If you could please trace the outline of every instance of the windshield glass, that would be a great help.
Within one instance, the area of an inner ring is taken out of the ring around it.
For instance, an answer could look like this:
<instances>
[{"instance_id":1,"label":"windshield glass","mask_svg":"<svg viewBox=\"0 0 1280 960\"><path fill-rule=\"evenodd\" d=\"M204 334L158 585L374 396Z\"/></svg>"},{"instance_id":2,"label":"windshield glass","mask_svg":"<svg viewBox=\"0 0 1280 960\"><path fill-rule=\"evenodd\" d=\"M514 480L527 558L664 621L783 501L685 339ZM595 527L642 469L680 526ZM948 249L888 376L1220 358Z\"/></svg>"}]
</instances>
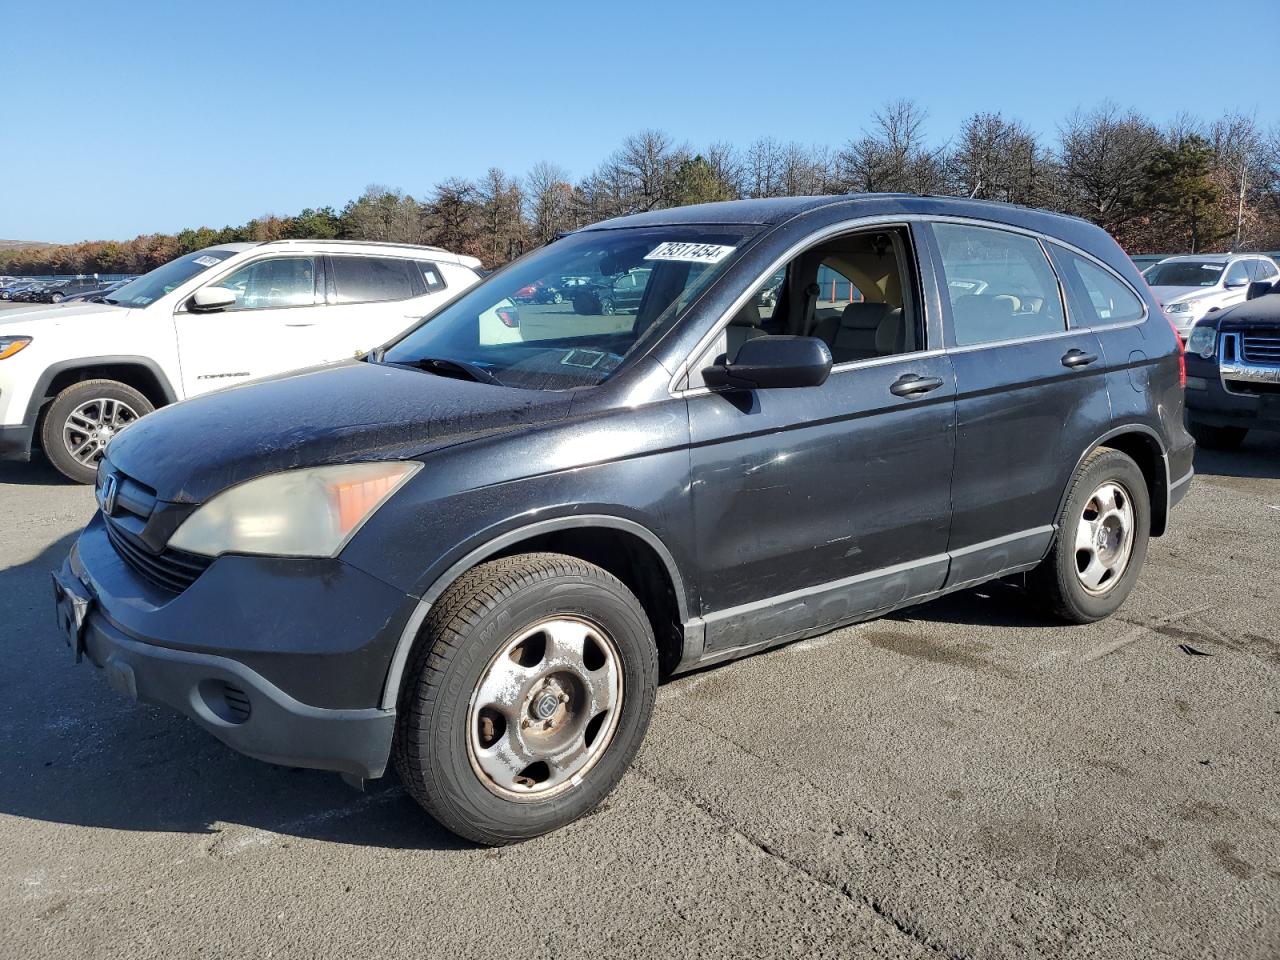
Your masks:
<instances>
[{"instance_id":1,"label":"windshield glass","mask_svg":"<svg viewBox=\"0 0 1280 960\"><path fill-rule=\"evenodd\" d=\"M582 232L560 239L522 259L465 293L394 343L381 359L385 362L420 366L520 388L553 390L600 384L652 335L677 320L692 301L730 264L755 227L679 225Z\"/></svg>"},{"instance_id":2,"label":"windshield glass","mask_svg":"<svg viewBox=\"0 0 1280 960\"><path fill-rule=\"evenodd\" d=\"M1158 264L1148 268L1144 276L1150 286L1197 286L1210 287L1216 285L1224 269L1224 263L1189 261L1177 261Z\"/></svg>"},{"instance_id":3,"label":"windshield glass","mask_svg":"<svg viewBox=\"0 0 1280 960\"><path fill-rule=\"evenodd\" d=\"M131 307L145 307L192 278L234 255L235 251L229 250L212 249L199 251L173 260L140 277L125 284L106 298L106 302Z\"/></svg>"}]
</instances>

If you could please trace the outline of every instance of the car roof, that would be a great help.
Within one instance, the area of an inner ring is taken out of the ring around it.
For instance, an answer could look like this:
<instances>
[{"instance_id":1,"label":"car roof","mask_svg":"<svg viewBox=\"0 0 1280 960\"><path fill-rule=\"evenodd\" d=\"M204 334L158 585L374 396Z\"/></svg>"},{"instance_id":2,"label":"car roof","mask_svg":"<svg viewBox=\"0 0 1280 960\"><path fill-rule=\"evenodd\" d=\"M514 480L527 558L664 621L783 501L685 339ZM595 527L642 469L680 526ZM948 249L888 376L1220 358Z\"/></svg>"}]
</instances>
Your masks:
<instances>
[{"instance_id":1,"label":"car roof","mask_svg":"<svg viewBox=\"0 0 1280 960\"><path fill-rule=\"evenodd\" d=\"M434 246L377 241L320 239L283 239L263 242L257 246L299 247L329 251L354 253L426 256L433 260L460 264L475 268L481 264L478 258L456 253Z\"/></svg>"},{"instance_id":2,"label":"car roof","mask_svg":"<svg viewBox=\"0 0 1280 960\"><path fill-rule=\"evenodd\" d=\"M1185 261L1194 262L1217 263L1225 263L1244 258L1265 258L1265 254L1251 253L1236 254L1228 253L1226 254L1190 254L1173 256L1162 259L1158 263L1179 262Z\"/></svg>"}]
</instances>

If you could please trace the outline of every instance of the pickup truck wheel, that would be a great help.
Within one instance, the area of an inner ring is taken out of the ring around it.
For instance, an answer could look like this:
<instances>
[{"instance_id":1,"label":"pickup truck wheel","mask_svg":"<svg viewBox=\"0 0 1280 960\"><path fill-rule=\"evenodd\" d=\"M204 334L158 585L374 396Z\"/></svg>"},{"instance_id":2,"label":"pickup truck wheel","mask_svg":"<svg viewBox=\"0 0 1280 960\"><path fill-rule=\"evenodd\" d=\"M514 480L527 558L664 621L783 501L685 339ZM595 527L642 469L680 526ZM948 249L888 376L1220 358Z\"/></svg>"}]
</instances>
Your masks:
<instances>
[{"instance_id":1,"label":"pickup truck wheel","mask_svg":"<svg viewBox=\"0 0 1280 960\"><path fill-rule=\"evenodd\" d=\"M94 482L97 466L110 439L126 427L154 409L146 397L132 387L113 380L98 379L75 383L59 393L44 415L41 431L41 443L46 456L58 471L74 482L88 484Z\"/></svg>"},{"instance_id":2,"label":"pickup truck wheel","mask_svg":"<svg viewBox=\"0 0 1280 960\"><path fill-rule=\"evenodd\" d=\"M648 620L638 601L622 583L601 568L566 555L537 553L507 557L478 566L458 579L430 610L399 699L393 763L410 794L448 830L481 844L500 845L528 839L562 827L592 810L612 790L638 751L652 713L658 677L657 649Z\"/></svg>"},{"instance_id":3,"label":"pickup truck wheel","mask_svg":"<svg viewBox=\"0 0 1280 960\"><path fill-rule=\"evenodd\" d=\"M1058 531L1049 555L1028 577L1028 588L1054 616L1071 623L1089 623L1108 617L1124 603L1139 575L1147 552L1151 519L1149 498L1145 478L1136 463L1122 452L1102 446L1088 455L1075 472L1063 511L1058 518Z\"/></svg>"},{"instance_id":4,"label":"pickup truck wheel","mask_svg":"<svg viewBox=\"0 0 1280 960\"><path fill-rule=\"evenodd\" d=\"M1189 431L1199 445L1209 449L1228 450L1238 449L1247 435L1248 429L1243 427L1229 426L1213 426L1192 420L1188 424Z\"/></svg>"}]
</instances>

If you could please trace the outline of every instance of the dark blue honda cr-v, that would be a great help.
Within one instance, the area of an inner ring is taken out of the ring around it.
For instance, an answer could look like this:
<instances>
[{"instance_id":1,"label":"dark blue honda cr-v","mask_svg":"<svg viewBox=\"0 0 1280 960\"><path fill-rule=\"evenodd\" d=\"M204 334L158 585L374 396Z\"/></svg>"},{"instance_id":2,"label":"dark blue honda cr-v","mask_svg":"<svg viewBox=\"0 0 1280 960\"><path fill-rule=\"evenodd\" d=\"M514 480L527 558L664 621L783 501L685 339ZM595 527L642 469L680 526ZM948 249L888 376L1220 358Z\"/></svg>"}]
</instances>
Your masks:
<instances>
[{"instance_id":1,"label":"dark blue honda cr-v","mask_svg":"<svg viewBox=\"0 0 1280 960\"><path fill-rule=\"evenodd\" d=\"M661 211L606 222L562 238L510 265L369 357L229 389L152 413L113 441L98 473L98 511L54 579L60 617L72 645L130 697L177 708L234 748L267 760L378 778L392 759L410 792L448 828L484 843L506 843L554 829L591 810L622 776L647 728L659 676L739 656L1017 572L1049 611L1076 623L1108 616L1123 602L1192 476L1192 443L1183 427L1183 360L1178 339L1128 259L1105 233L1083 221L1010 206L948 199L874 195L745 201ZM531 286L642 287L630 306L604 311L569 301L514 304L517 292Z\"/></svg>"}]
</instances>

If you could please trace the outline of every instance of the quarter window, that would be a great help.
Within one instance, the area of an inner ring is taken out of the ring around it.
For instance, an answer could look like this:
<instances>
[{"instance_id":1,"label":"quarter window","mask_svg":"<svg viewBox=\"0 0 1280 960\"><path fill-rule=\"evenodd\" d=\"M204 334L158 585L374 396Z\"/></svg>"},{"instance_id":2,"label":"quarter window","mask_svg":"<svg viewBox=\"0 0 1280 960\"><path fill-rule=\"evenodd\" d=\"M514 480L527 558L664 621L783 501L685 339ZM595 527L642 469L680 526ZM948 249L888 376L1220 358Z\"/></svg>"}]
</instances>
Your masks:
<instances>
[{"instance_id":1,"label":"quarter window","mask_svg":"<svg viewBox=\"0 0 1280 960\"><path fill-rule=\"evenodd\" d=\"M418 268L410 261L394 258L347 256L338 256L331 259L334 277L336 304L394 301L408 299L415 295L410 270Z\"/></svg>"},{"instance_id":2,"label":"quarter window","mask_svg":"<svg viewBox=\"0 0 1280 960\"><path fill-rule=\"evenodd\" d=\"M956 343L962 346L1056 333L1065 329L1064 313L1056 277L1036 239L996 229L938 222L932 226L940 249L945 282L951 305L951 319Z\"/></svg>"},{"instance_id":3,"label":"quarter window","mask_svg":"<svg viewBox=\"0 0 1280 960\"><path fill-rule=\"evenodd\" d=\"M1141 319L1145 313L1144 304L1130 288L1107 270L1097 264L1066 249L1053 245L1053 259L1063 279L1072 308L1072 326L1087 326L1124 323Z\"/></svg>"},{"instance_id":4,"label":"quarter window","mask_svg":"<svg viewBox=\"0 0 1280 960\"><path fill-rule=\"evenodd\" d=\"M309 306L321 302L316 289L316 273L314 257L282 257L254 261L217 282L216 286L232 290L236 295L236 302L227 310L249 310Z\"/></svg>"},{"instance_id":5,"label":"quarter window","mask_svg":"<svg viewBox=\"0 0 1280 960\"><path fill-rule=\"evenodd\" d=\"M427 293L433 293L446 289L446 283L438 266L434 263L422 261L417 261L415 265L422 278Z\"/></svg>"}]
</instances>

